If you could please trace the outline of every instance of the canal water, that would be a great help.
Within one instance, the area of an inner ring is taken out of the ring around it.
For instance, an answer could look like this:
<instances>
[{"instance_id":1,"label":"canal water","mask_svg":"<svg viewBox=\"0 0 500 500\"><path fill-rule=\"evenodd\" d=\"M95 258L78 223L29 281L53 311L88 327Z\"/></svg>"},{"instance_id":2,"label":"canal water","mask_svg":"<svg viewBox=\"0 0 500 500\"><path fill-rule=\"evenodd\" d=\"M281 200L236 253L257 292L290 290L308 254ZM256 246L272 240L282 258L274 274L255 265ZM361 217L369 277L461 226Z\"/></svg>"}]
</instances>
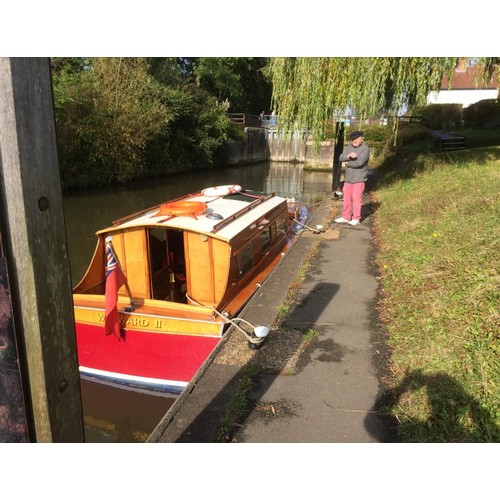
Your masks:
<instances>
[{"instance_id":1,"label":"canal water","mask_svg":"<svg viewBox=\"0 0 500 500\"><path fill-rule=\"evenodd\" d=\"M331 191L332 174L328 172L304 170L301 164L277 162L264 162L243 166L230 166L218 169L181 174L102 189L65 194L63 198L68 247L73 287L77 284L83 276L92 257L96 242L95 232L110 225L115 219L204 188L212 186L237 184L246 189L271 192L306 203L310 207L318 206L324 198L325 194ZM82 400L86 442L144 442L175 400L175 396L134 391L81 379Z\"/></svg>"}]
</instances>

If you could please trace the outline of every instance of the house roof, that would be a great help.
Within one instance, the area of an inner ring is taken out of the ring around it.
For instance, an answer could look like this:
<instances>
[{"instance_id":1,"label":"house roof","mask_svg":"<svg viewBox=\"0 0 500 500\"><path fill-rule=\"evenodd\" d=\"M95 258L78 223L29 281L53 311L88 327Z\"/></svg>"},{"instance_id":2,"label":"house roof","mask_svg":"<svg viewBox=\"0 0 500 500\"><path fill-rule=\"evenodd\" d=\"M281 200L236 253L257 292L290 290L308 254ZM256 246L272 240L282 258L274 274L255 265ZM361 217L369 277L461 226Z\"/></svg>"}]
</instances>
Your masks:
<instances>
[{"instance_id":1,"label":"house roof","mask_svg":"<svg viewBox=\"0 0 500 500\"><path fill-rule=\"evenodd\" d=\"M468 67L465 69L457 69L455 70L452 78L450 90L487 89L498 89L498 81L496 77L492 78L486 85L482 84L476 85L476 81L475 79L479 69L478 67ZM442 81L440 89L443 90L448 90L448 78L445 77Z\"/></svg>"}]
</instances>

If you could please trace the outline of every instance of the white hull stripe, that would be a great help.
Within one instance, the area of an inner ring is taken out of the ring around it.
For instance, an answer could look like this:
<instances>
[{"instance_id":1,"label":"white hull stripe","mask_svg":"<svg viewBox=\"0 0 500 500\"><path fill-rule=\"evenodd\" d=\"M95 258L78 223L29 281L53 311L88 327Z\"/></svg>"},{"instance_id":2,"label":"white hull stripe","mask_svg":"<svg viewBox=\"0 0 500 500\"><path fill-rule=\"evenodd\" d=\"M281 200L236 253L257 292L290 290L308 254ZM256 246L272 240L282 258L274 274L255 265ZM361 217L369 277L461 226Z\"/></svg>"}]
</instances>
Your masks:
<instances>
[{"instance_id":1,"label":"white hull stripe","mask_svg":"<svg viewBox=\"0 0 500 500\"><path fill-rule=\"evenodd\" d=\"M135 383L147 386L161 386L185 388L188 384L188 382L179 381L146 377L136 376L101 370L80 366L79 371L83 374L93 375L97 377L102 377L110 379L119 380L123 382Z\"/></svg>"}]
</instances>

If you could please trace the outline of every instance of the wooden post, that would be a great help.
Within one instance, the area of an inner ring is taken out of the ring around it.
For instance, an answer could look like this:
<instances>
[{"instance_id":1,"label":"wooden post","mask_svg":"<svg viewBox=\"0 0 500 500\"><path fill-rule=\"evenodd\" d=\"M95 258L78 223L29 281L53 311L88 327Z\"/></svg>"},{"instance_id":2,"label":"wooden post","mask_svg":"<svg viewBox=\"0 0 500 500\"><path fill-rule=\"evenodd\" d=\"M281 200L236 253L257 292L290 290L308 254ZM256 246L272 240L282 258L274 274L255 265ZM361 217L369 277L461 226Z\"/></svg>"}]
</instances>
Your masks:
<instances>
[{"instance_id":1,"label":"wooden post","mask_svg":"<svg viewBox=\"0 0 500 500\"><path fill-rule=\"evenodd\" d=\"M343 150L344 144L344 122L336 122L336 127L335 136L336 140L334 148L333 157L333 167L332 186L332 190L335 194L340 188L341 161L339 161L339 157Z\"/></svg>"},{"instance_id":2,"label":"wooden post","mask_svg":"<svg viewBox=\"0 0 500 500\"><path fill-rule=\"evenodd\" d=\"M14 322L20 359L23 365L23 382L29 411L30 440L40 442L84 442L84 435L71 288L70 268L68 257L57 151L49 58L0 58L0 196L2 224L2 238L9 274Z\"/></svg>"}]
</instances>

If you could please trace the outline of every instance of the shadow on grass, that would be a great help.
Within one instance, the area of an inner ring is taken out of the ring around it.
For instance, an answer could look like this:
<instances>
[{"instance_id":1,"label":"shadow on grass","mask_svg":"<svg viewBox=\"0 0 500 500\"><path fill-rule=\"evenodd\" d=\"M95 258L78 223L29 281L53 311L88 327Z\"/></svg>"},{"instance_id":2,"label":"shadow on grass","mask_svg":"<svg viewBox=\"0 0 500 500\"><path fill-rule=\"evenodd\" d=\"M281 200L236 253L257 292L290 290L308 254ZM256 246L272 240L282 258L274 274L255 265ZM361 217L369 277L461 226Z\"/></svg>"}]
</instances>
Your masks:
<instances>
[{"instance_id":1,"label":"shadow on grass","mask_svg":"<svg viewBox=\"0 0 500 500\"><path fill-rule=\"evenodd\" d=\"M413 393L425 390L429 404L429 413L426 418L419 419L409 418L399 424L399 433L401 441L408 442L438 442L442 443L463 442L500 442L500 430L489 411L483 407L472 397L451 377L444 373L428 375L419 370L415 370L407 373L403 380L397 386L382 393L373 407L374 413L367 416L364 422L367 428L373 435L377 435L377 420L374 415L379 413L390 414L402 398L411 397Z\"/></svg>"}]
</instances>

